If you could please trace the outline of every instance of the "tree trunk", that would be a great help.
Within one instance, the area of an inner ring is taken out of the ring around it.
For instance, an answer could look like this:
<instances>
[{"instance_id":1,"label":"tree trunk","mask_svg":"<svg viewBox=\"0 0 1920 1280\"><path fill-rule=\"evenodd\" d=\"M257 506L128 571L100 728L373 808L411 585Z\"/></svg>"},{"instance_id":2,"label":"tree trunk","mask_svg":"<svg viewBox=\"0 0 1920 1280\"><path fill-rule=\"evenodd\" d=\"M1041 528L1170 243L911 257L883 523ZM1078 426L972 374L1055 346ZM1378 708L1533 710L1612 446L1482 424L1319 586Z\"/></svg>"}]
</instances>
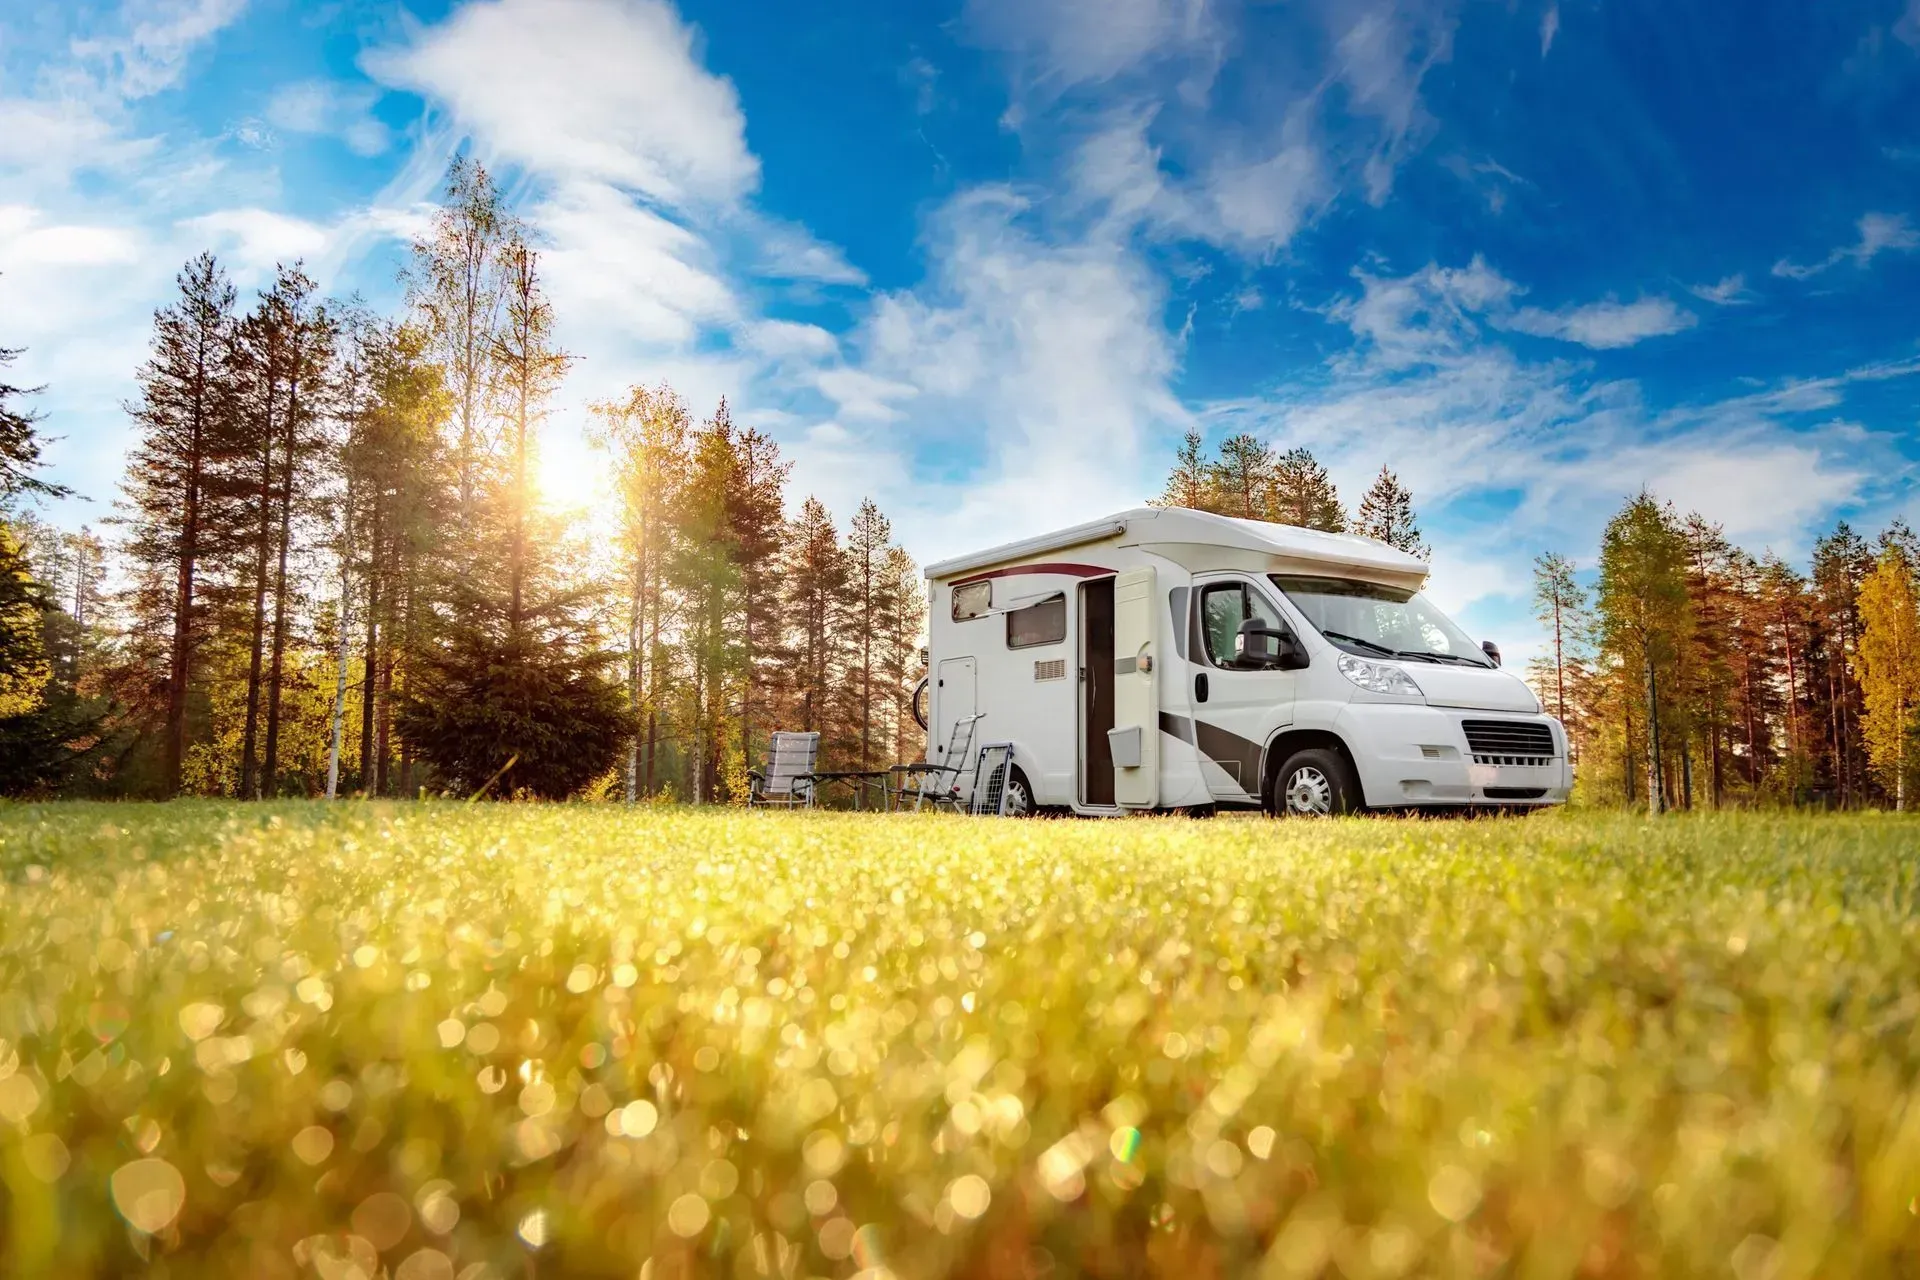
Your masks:
<instances>
[{"instance_id":1,"label":"tree trunk","mask_svg":"<svg viewBox=\"0 0 1920 1280\"><path fill-rule=\"evenodd\" d=\"M241 797L247 799L258 799L260 794L256 747L261 695L265 641L266 601L272 527L272 436L269 428L262 446L259 523L255 547L254 600L248 685L242 755Z\"/></svg>"},{"instance_id":2,"label":"tree trunk","mask_svg":"<svg viewBox=\"0 0 1920 1280\"><path fill-rule=\"evenodd\" d=\"M384 573L380 540L382 512L381 496L377 481L370 519L371 524L368 551L366 622L362 680L359 767L359 789L364 794L373 794L376 685L380 631L381 586Z\"/></svg>"},{"instance_id":3,"label":"tree trunk","mask_svg":"<svg viewBox=\"0 0 1920 1280\"><path fill-rule=\"evenodd\" d=\"M168 701L163 768L163 790L168 797L179 794L186 742L186 714L193 648L192 617L195 593L204 450L206 354L204 343L198 351L196 387L191 403L186 485L183 500L181 539L175 589L175 611L168 684Z\"/></svg>"},{"instance_id":4,"label":"tree trunk","mask_svg":"<svg viewBox=\"0 0 1920 1280\"><path fill-rule=\"evenodd\" d=\"M347 685L347 666L350 648L350 571L352 560L352 518L353 502L352 481L349 477L343 515L342 543L336 672L336 684L330 733L326 795L329 800L337 799Z\"/></svg>"},{"instance_id":5,"label":"tree trunk","mask_svg":"<svg viewBox=\"0 0 1920 1280\"><path fill-rule=\"evenodd\" d=\"M291 539L292 488L299 407L299 369L297 353L295 368L290 378L288 407L282 451L278 559L274 592L275 598L272 647L267 690L267 725L263 772L263 790L268 797L277 794L281 701L284 659L289 619L287 576Z\"/></svg>"},{"instance_id":6,"label":"tree trunk","mask_svg":"<svg viewBox=\"0 0 1920 1280\"><path fill-rule=\"evenodd\" d=\"M1665 810L1664 781L1661 754L1657 679L1655 664L1649 656L1646 660L1646 687L1648 736L1648 804L1650 813L1657 814Z\"/></svg>"},{"instance_id":7,"label":"tree trunk","mask_svg":"<svg viewBox=\"0 0 1920 1280\"><path fill-rule=\"evenodd\" d=\"M641 577L637 569L633 577L633 587L629 602L627 670L627 681L630 712L635 716L634 731L628 735L624 783L624 797L627 804L634 804L638 797L639 751L639 731L637 721L641 704L641 690L642 672L640 647L643 642L643 622Z\"/></svg>"}]
</instances>

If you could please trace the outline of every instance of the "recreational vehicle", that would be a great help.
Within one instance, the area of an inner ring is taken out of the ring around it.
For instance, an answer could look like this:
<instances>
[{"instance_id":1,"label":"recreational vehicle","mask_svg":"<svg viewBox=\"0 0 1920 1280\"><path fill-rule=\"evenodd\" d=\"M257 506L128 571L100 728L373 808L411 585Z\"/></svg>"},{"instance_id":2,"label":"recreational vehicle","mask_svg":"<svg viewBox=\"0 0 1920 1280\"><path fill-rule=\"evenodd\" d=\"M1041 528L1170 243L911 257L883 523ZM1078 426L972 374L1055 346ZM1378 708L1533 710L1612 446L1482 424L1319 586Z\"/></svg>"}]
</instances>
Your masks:
<instances>
[{"instance_id":1,"label":"recreational vehicle","mask_svg":"<svg viewBox=\"0 0 1920 1280\"><path fill-rule=\"evenodd\" d=\"M1143 508L929 566L928 721L929 763L953 769L958 785L1005 794L1004 812L1067 810L1083 814L1260 806L1277 815L1330 814L1366 808L1461 806L1529 808L1564 803L1572 782L1565 732L1520 678L1500 668L1497 648L1476 643L1419 592L1429 570L1424 561L1372 539L1171 508Z\"/></svg>"}]
</instances>

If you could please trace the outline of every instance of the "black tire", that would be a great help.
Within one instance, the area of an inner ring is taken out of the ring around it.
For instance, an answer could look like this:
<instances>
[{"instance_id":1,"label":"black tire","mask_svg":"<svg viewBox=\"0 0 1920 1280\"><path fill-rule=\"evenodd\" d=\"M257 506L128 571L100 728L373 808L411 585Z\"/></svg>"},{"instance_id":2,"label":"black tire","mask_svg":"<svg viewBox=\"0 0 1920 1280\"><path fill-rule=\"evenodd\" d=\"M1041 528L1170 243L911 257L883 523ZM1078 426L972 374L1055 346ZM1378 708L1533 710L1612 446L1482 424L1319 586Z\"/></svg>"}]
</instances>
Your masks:
<instances>
[{"instance_id":1,"label":"black tire","mask_svg":"<svg viewBox=\"0 0 1920 1280\"><path fill-rule=\"evenodd\" d=\"M1355 813L1363 807L1361 790L1350 766L1341 753L1328 748L1314 747L1297 750L1283 762L1275 773L1269 792L1268 812L1277 817L1324 817Z\"/></svg>"},{"instance_id":2,"label":"black tire","mask_svg":"<svg viewBox=\"0 0 1920 1280\"><path fill-rule=\"evenodd\" d=\"M915 722L923 731L928 729L928 698L930 677L922 677L913 690L910 701L910 711Z\"/></svg>"},{"instance_id":3,"label":"black tire","mask_svg":"<svg viewBox=\"0 0 1920 1280\"><path fill-rule=\"evenodd\" d=\"M1006 817L1029 818L1039 816L1040 812L1029 780L1018 766L1014 766L1006 785L1005 795ZM989 782L989 795L998 789L1006 766L1000 766L994 770Z\"/></svg>"}]
</instances>

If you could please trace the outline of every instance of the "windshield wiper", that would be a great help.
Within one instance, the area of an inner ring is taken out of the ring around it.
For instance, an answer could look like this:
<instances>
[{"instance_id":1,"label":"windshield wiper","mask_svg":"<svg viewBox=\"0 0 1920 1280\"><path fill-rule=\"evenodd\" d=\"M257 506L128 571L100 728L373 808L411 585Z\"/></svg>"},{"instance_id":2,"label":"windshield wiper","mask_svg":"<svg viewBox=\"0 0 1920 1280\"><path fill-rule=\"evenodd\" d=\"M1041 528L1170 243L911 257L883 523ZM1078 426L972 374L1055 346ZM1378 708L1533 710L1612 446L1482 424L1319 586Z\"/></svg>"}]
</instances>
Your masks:
<instances>
[{"instance_id":1,"label":"windshield wiper","mask_svg":"<svg viewBox=\"0 0 1920 1280\"><path fill-rule=\"evenodd\" d=\"M1395 650L1396 655L1408 657L1420 657L1436 662L1451 662L1474 666L1480 669L1492 669L1488 664L1463 655L1435 653L1430 651L1403 651Z\"/></svg>"},{"instance_id":2,"label":"windshield wiper","mask_svg":"<svg viewBox=\"0 0 1920 1280\"><path fill-rule=\"evenodd\" d=\"M1325 638L1337 642L1341 642L1358 646L1383 656L1400 656L1398 651L1372 641L1322 628L1321 633Z\"/></svg>"}]
</instances>

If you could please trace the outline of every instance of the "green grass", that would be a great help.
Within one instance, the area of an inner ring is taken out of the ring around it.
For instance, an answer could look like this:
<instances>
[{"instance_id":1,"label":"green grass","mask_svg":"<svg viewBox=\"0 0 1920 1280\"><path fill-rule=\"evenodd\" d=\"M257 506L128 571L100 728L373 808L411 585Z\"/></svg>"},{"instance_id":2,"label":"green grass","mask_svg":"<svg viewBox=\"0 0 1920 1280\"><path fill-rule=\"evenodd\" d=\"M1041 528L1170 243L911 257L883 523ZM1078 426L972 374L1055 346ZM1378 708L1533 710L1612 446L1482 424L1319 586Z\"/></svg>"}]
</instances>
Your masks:
<instances>
[{"instance_id":1,"label":"green grass","mask_svg":"<svg viewBox=\"0 0 1920 1280\"><path fill-rule=\"evenodd\" d=\"M0 808L0 1273L9 1276L652 1276L1579 1276L1914 1276L1920 1268L1920 824L1887 817L1666 819L1565 815L1510 822L1056 822L529 807L65 806Z\"/></svg>"}]
</instances>

